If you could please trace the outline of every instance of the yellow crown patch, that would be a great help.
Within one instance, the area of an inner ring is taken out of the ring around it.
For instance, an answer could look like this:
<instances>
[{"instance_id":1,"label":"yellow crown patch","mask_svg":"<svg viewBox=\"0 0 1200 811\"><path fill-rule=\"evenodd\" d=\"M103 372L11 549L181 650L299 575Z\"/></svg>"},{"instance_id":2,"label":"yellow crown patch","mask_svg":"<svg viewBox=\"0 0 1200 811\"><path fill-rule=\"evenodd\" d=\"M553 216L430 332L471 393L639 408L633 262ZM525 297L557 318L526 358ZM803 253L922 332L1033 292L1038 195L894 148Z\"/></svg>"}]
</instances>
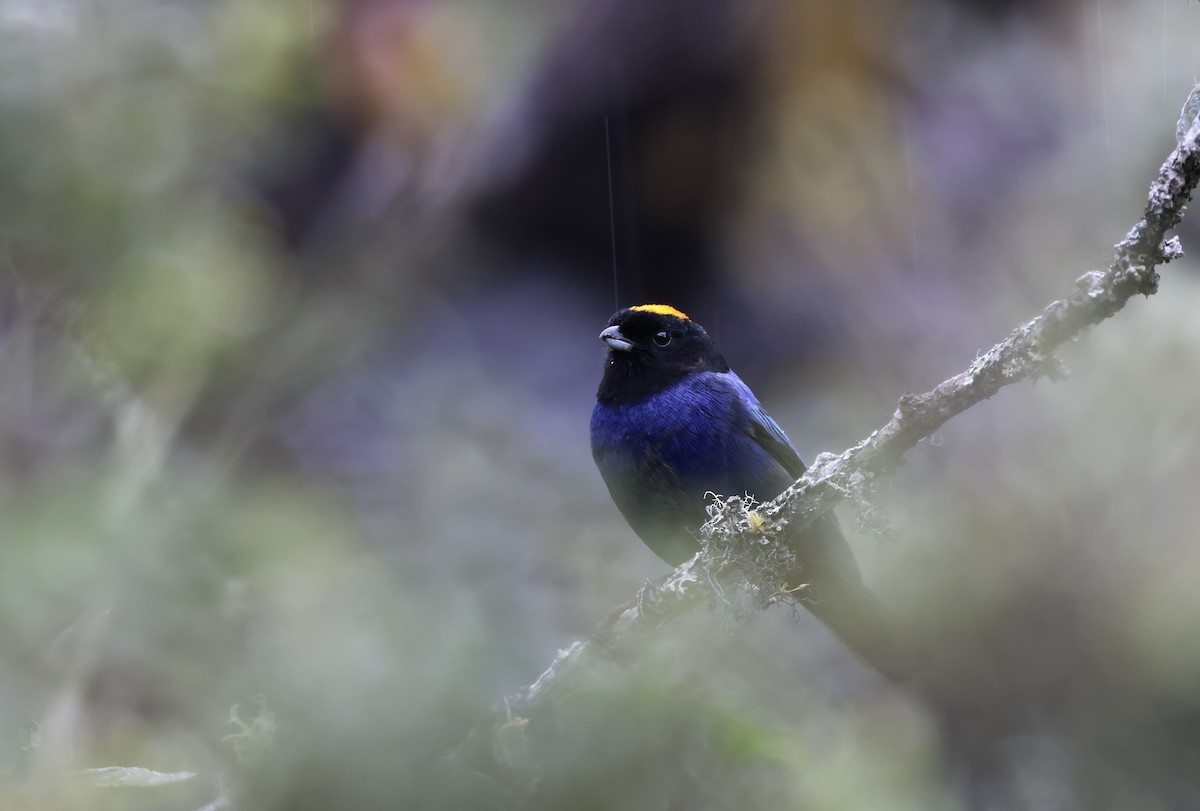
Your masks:
<instances>
[{"instance_id":1,"label":"yellow crown patch","mask_svg":"<svg viewBox=\"0 0 1200 811\"><path fill-rule=\"evenodd\" d=\"M685 313L669 305L661 304L644 304L635 306L628 308L632 311L648 312L660 315L672 316L686 321L691 320Z\"/></svg>"}]
</instances>

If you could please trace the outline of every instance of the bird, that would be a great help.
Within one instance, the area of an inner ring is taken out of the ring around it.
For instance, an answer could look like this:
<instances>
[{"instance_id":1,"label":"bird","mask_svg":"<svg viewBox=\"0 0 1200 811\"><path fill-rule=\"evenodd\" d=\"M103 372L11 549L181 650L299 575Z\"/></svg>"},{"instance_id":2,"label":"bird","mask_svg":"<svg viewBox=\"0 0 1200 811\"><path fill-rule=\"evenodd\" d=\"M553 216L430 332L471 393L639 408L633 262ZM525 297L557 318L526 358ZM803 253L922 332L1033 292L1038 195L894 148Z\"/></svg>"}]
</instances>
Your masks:
<instances>
[{"instance_id":1,"label":"bird","mask_svg":"<svg viewBox=\"0 0 1200 811\"><path fill-rule=\"evenodd\" d=\"M664 304L645 304L617 310L598 337L608 349L591 419L590 438L593 457L614 503L641 540L669 565L678 566L699 552L698 531L707 519L708 494L748 496L762 503L774 498L805 473L806 467L793 443L730 366L704 328L675 307ZM867 664L888 678L902 679L906 670L896 649L889 614L863 581L857 562L832 512L826 512L797 537L784 536L797 557L789 586L805 585L800 602Z\"/></svg>"}]
</instances>

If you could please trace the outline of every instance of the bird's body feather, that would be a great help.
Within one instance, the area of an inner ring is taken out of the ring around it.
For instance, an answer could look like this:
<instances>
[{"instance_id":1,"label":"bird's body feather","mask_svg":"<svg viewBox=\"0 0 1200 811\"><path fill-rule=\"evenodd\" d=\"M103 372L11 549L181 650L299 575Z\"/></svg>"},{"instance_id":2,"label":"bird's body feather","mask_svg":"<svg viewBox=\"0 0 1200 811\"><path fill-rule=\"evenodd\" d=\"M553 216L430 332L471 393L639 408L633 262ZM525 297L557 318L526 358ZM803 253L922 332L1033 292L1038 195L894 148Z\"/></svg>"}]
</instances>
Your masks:
<instances>
[{"instance_id":1,"label":"bird's body feather","mask_svg":"<svg viewBox=\"0 0 1200 811\"><path fill-rule=\"evenodd\" d=\"M647 543L675 566L698 550L697 544L673 544L687 548L685 556L663 554L657 547L656 534L676 535L697 530L705 518L706 493L749 495L764 501L778 494L792 480L786 469L753 437L754 413L761 411L748 388L731 372L701 372L643 400L624 404L595 404L592 420L592 444L595 460L618 507ZM669 526L654 533L652 525L666 520Z\"/></svg>"}]
</instances>

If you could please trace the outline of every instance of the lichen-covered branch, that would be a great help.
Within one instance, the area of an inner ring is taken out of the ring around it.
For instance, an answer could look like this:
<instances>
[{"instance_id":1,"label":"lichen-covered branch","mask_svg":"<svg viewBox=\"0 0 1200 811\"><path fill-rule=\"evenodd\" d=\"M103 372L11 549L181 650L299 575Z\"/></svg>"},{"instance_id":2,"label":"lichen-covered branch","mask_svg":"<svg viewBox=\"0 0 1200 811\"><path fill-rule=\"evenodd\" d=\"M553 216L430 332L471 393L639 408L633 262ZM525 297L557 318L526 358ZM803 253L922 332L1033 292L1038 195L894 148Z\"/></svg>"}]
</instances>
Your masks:
<instances>
[{"instance_id":1,"label":"lichen-covered branch","mask_svg":"<svg viewBox=\"0 0 1200 811\"><path fill-rule=\"evenodd\" d=\"M1167 233L1179 223L1200 177L1200 121L1187 112L1200 94L1199 86L1188 100L1178 146L1165 161L1151 186L1143 217L1115 247L1114 258L1107 269L1089 271L1078 279L1067 296L1048 305L1040 315L1016 327L1008 336L965 369L924 394L904 394L890 422L842 454L820 454L805 475L771 502L751 510L738 498L716 504L702 534L709 540L703 551L604 620L590 639L560 652L549 668L532 684L505 700L506 724L533 715L555 694L587 682L586 676L614 661L640 634L701 604L721 600L730 569L766 603L781 595L779 573L787 570L788 560L772 561L773 539L787 525L791 536L846 497L860 498L873 480L896 469L909 449L952 418L1010 384L1029 379L1060 376L1054 350L1086 329L1118 313L1132 296L1156 293L1158 281L1157 266L1182 255L1177 239L1166 240ZM492 752L502 766L504 752Z\"/></svg>"},{"instance_id":2,"label":"lichen-covered branch","mask_svg":"<svg viewBox=\"0 0 1200 811\"><path fill-rule=\"evenodd\" d=\"M821 454L806 474L762 511L773 522L808 523L848 495L861 493L873 477L893 470L910 448L961 412L998 392L1003 386L1028 379L1058 376L1059 366L1052 354L1060 345L1120 311L1132 296L1155 294L1159 278L1155 267L1183 255L1177 238L1166 240L1166 234L1179 223L1200 177L1200 118L1192 118L1178 145L1164 163L1150 189L1143 217L1118 244L1108 269L1090 271L1078 278L1067 296L1048 305L1040 315L1016 327L1009 336L974 361L971 366L922 395L904 394L890 422L841 455ZM1200 85L1189 99L1200 97Z\"/></svg>"}]
</instances>

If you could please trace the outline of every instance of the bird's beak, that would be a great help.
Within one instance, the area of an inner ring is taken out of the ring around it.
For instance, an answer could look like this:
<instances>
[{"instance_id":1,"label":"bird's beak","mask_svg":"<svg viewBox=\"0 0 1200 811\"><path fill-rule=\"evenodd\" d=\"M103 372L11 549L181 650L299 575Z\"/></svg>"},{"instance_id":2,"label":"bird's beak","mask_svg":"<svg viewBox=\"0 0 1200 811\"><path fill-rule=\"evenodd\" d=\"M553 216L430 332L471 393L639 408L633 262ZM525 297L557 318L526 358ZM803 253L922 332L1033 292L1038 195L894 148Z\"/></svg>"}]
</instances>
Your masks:
<instances>
[{"instance_id":1,"label":"bird's beak","mask_svg":"<svg viewBox=\"0 0 1200 811\"><path fill-rule=\"evenodd\" d=\"M610 349L614 351L631 351L634 346L632 342L623 337L618 326L613 325L607 328L601 332L599 336L600 340L607 344Z\"/></svg>"}]
</instances>

